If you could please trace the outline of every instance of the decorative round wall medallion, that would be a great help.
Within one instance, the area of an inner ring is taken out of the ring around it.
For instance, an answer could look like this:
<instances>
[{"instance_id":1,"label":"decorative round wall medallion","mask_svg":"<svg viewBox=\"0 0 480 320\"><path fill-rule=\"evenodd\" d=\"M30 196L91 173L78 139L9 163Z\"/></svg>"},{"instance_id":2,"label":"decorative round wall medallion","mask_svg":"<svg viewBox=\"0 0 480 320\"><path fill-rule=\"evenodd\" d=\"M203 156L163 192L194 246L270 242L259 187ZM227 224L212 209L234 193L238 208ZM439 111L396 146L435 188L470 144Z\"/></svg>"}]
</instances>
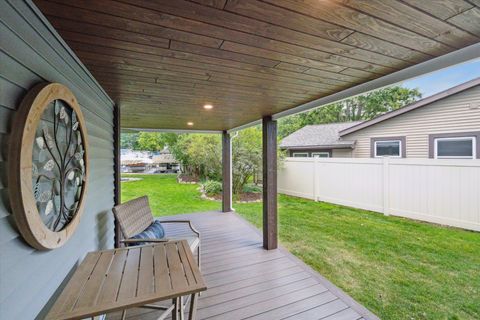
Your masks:
<instances>
[{"instance_id":1,"label":"decorative round wall medallion","mask_svg":"<svg viewBox=\"0 0 480 320\"><path fill-rule=\"evenodd\" d=\"M31 89L23 100L13 121L9 152L9 188L11 204L17 226L21 234L30 245L40 250L53 249L62 246L71 236L78 225L83 210L88 178L87 138L85 121L75 96L66 86L56 83L38 84Z\"/></svg>"}]
</instances>

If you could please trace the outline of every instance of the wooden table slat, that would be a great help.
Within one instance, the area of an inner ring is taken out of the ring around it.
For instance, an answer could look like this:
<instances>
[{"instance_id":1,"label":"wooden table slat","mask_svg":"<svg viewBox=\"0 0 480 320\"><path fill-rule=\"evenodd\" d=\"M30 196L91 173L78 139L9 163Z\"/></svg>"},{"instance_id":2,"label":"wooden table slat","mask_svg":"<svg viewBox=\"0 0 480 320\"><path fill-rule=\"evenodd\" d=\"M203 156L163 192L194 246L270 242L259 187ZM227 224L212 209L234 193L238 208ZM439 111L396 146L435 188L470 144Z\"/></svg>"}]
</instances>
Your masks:
<instances>
[{"instance_id":1,"label":"wooden table slat","mask_svg":"<svg viewBox=\"0 0 480 320\"><path fill-rule=\"evenodd\" d=\"M172 286L174 290L179 290L188 286L187 280L181 262L178 251L177 246L175 242L171 242L166 245L167 260L169 267L170 275Z\"/></svg>"},{"instance_id":2,"label":"wooden table slat","mask_svg":"<svg viewBox=\"0 0 480 320\"><path fill-rule=\"evenodd\" d=\"M135 297L136 295L138 275L138 271L140 255L140 250L135 250L129 249L128 254L127 261L125 266L124 273L120 287L117 301L121 301L126 299Z\"/></svg>"},{"instance_id":3,"label":"wooden table slat","mask_svg":"<svg viewBox=\"0 0 480 320\"><path fill-rule=\"evenodd\" d=\"M195 285L197 284L187 257L186 250L183 246L181 242L178 245L178 250L181 262L184 267L184 272L189 286Z\"/></svg>"},{"instance_id":4,"label":"wooden table slat","mask_svg":"<svg viewBox=\"0 0 480 320\"><path fill-rule=\"evenodd\" d=\"M95 304L98 298L98 295L102 286L103 286L104 280L113 259L114 253L110 251L111 252L106 252L101 255L91 275L85 284L82 294L75 305L74 310L89 306Z\"/></svg>"},{"instance_id":5,"label":"wooden table slat","mask_svg":"<svg viewBox=\"0 0 480 320\"><path fill-rule=\"evenodd\" d=\"M66 286L53 307L50 312L50 314L57 314L70 311L73 307L78 299L78 293L82 290L85 283L88 279L96 264L101 255L99 252L94 252L88 254L78 268Z\"/></svg>"},{"instance_id":6,"label":"wooden table slat","mask_svg":"<svg viewBox=\"0 0 480 320\"><path fill-rule=\"evenodd\" d=\"M186 257L189 263L190 269L192 272L195 278L197 285L201 286L205 286L204 280L202 275L197 265L197 264L196 260L195 262L191 254L187 254ZM184 252L188 252L190 249L188 245L184 240L180 245L184 248Z\"/></svg>"},{"instance_id":7,"label":"wooden table slat","mask_svg":"<svg viewBox=\"0 0 480 320\"><path fill-rule=\"evenodd\" d=\"M154 291L154 284L155 280L154 277L153 246L146 246L141 249L141 253L139 271L138 282L137 295L140 296L153 293Z\"/></svg>"},{"instance_id":8,"label":"wooden table slat","mask_svg":"<svg viewBox=\"0 0 480 320\"><path fill-rule=\"evenodd\" d=\"M120 251L116 251L112 263L112 265L107 276L106 277L104 286L103 286L99 296L98 303L102 304L107 303L115 302L116 301L124 271L127 254L128 253L125 249Z\"/></svg>"},{"instance_id":9,"label":"wooden table slat","mask_svg":"<svg viewBox=\"0 0 480 320\"><path fill-rule=\"evenodd\" d=\"M164 293L172 290L171 280L170 279L166 257L166 253L165 246L155 246L154 249L154 263L155 285L155 292L160 295Z\"/></svg>"}]
</instances>

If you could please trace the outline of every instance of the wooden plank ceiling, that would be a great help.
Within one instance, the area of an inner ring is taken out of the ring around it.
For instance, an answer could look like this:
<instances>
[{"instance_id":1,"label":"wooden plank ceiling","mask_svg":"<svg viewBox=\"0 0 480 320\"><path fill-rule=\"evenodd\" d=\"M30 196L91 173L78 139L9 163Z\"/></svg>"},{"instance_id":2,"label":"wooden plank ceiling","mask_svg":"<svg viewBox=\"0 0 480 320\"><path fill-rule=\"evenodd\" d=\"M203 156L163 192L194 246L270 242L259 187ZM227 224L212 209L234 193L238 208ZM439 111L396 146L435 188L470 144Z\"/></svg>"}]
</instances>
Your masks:
<instances>
[{"instance_id":1,"label":"wooden plank ceiling","mask_svg":"<svg viewBox=\"0 0 480 320\"><path fill-rule=\"evenodd\" d=\"M229 129L339 91L464 47L480 41L480 0L474 0L277 0L196 0L192 1L170 0L90 0L33 0L36 4L122 110L122 128L144 128L222 130ZM213 104L213 110L204 110L203 104Z\"/></svg>"}]
</instances>

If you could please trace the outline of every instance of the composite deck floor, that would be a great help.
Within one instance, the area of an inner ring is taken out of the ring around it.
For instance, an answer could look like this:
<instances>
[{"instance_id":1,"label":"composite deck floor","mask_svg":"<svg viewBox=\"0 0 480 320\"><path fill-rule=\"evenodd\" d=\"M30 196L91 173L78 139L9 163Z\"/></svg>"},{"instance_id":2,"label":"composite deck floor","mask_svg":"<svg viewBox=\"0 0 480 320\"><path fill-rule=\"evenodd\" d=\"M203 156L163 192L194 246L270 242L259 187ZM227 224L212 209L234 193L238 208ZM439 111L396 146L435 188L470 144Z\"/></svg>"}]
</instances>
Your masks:
<instances>
[{"instance_id":1,"label":"composite deck floor","mask_svg":"<svg viewBox=\"0 0 480 320\"><path fill-rule=\"evenodd\" d=\"M237 215L232 213L209 212L177 216L171 219L190 219L201 233L201 270L207 283L208 290L202 294L199 300L197 319L221 319L232 320L249 319L253 320L290 319L314 319L343 320L376 319L378 318L283 248L266 252L262 247L262 238L258 231ZM159 316L159 311L139 308L127 311L127 319L152 320ZM121 319L119 312L108 315L107 320ZM167 233L183 234L183 229L171 229Z\"/></svg>"}]
</instances>

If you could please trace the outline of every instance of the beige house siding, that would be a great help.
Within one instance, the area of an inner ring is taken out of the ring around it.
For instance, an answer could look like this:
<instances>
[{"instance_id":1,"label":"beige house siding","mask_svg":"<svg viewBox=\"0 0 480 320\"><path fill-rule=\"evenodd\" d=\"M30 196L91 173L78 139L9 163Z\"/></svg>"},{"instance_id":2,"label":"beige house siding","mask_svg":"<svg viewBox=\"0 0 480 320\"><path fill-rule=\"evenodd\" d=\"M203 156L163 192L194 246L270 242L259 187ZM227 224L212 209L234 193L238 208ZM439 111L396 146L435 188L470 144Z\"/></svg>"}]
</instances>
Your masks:
<instances>
[{"instance_id":1,"label":"beige house siding","mask_svg":"<svg viewBox=\"0 0 480 320\"><path fill-rule=\"evenodd\" d=\"M341 138L347 140L356 140L356 146L352 153L352 157L367 158L371 156L371 138L384 137L392 137L405 136L406 140L406 158L429 158L429 134L437 134L480 131L480 86L477 86L420 108L406 113L344 136Z\"/></svg>"},{"instance_id":2,"label":"beige house siding","mask_svg":"<svg viewBox=\"0 0 480 320\"><path fill-rule=\"evenodd\" d=\"M352 156L352 149L333 149L332 152L332 157L335 158L351 158Z\"/></svg>"}]
</instances>

